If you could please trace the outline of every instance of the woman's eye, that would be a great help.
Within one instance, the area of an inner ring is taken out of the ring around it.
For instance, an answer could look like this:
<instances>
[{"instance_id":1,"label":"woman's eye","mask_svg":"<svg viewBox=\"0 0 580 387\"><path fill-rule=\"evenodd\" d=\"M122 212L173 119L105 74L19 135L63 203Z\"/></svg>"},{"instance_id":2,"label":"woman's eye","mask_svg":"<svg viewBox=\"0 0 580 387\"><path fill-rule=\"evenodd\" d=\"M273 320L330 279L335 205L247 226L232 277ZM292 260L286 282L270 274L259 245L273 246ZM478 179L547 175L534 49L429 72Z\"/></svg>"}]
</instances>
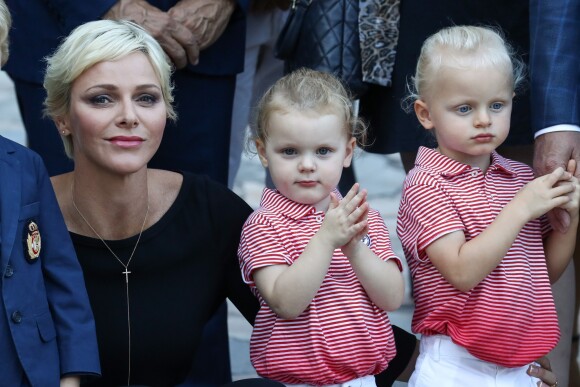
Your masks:
<instances>
[{"instance_id":1,"label":"woman's eye","mask_svg":"<svg viewBox=\"0 0 580 387\"><path fill-rule=\"evenodd\" d=\"M146 105L151 105L155 104L158 100L159 99L155 96L149 94L145 94L138 97L138 101Z\"/></svg>"},{"instance_id":2,"label":"woman's eye","mask_svg":"<svg viewBox=\"0 0 580 387\"><path fill-rule=\"evenodd\" d=\"M112 102L112 100L109 96L103 95L100 95L92 97L91 96L90 101L91 103L97 105L103 105Z\"/></svg>"},{"instance_id":3,"label":"woman's eye","mask_svg":"<svg viewBox=\"0 0 580 387\"><path fill-rule=\"evenodd\" d=\"M491 104L491 109L494 110L501 110L503 107L504 106L503 103L497 102Z\"/></svg>"}]
</instances>

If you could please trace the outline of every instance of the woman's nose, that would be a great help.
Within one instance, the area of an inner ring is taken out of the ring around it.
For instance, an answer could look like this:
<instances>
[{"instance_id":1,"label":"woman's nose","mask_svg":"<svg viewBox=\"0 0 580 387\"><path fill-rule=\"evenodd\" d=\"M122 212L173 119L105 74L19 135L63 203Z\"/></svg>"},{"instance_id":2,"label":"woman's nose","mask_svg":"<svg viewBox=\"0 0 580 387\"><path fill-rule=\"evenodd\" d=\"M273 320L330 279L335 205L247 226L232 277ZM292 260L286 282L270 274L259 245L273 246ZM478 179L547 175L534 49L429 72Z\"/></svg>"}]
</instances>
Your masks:
<instances>
[{"instance_id":1,"label":"woman's nose","mask_svg":"<svg viewBox=\"0 0 580 387\"><path fill-rule=\"evenodd\" d=\"M119 126L124 128L131 129L137 127L139 123L139 120L134 107L132 103L124 103L122 109L119 119Z\"/></svg>"}]
</instances>

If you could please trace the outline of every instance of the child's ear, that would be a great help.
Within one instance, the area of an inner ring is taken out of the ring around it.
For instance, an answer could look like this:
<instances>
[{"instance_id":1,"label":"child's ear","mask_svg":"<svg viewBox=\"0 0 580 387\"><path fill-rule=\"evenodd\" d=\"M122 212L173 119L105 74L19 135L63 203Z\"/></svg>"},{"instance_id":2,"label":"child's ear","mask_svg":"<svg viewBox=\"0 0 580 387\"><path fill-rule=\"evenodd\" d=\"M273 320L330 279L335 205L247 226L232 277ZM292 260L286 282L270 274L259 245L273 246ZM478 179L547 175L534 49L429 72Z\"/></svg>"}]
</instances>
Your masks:
<instances>
[{"instance_id":1,"label":"child's ear","mask_svg":"<svg viewBox=\"0 0 580 387\"><path fill-rule=\"evenodd\" d=\"M346 148L345 158L343 162L343 167L348 168L351 164L352 160L354 153L354 152L356 145L356 139L355 137L351 137L347 143Z\"/></svg>"},{"instance_id":2,"label":"child's ear","mask_svg":"<svg viewBox=\"0 0 580 387\"><path fill-rule=\"evenodd\" d=\"M431 119L429 109L427 105L424 101L417 99L414 104L414 109L417 117L422 126L426 129L433 129L434 125Z\"/></svg>"},{"instance_id":3,"label":"child's ear","mask_svg":"<svg viewBox=\"0 0 580 387\"><path fill-rule=\"evenodd\" d=\"M260 161L264 168L268 168L268 161L266 155L265 145L263 141L260 139L256 139L255 142L256 149L259 157Z\"/></svg>"}]
</instances>

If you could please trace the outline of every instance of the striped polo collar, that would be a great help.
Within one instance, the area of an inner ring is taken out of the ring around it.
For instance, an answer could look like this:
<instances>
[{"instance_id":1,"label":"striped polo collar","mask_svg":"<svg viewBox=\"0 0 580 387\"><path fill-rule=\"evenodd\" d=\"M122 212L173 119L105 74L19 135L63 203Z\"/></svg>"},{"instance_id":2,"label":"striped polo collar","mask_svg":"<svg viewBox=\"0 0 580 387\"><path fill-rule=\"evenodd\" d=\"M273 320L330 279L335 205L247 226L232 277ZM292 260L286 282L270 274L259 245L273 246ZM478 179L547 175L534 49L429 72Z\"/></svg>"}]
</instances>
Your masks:
<instances>
[{"instance_id":1,"label":"striped polo collar","mask_svg":"<svg viewBox=\"0 0 580 387\"><path fill-rule=\"evenodd\" d=\"M308 215L315 214L316 210L314 206L311 205L298 203L282 195L278 190L274 189L264 188L263 194L260 202L260 206L271 211L281 214L293 220L298 220ZM333 192L337 195L339 200L343 198L336 188Z\"/></svg>"},{"instance_id":2,"label":"striped polo collar","mask_svg":"<svg viewBox=\"0 0 580 387\"><path fill-rule=\"evenodd\" d=\"M418 154L415 162L415 166L419 166L423 169L435 172L446 178L451 178L475 169L469 165L464 164L452 159L447 156L440 153L433 149L421 146L418 151ZM489 167L486 173L501 173L516 177L517 173L514 169L504 157L493 151L491 155L492 159Z\"/></svg>"}]
</instances>

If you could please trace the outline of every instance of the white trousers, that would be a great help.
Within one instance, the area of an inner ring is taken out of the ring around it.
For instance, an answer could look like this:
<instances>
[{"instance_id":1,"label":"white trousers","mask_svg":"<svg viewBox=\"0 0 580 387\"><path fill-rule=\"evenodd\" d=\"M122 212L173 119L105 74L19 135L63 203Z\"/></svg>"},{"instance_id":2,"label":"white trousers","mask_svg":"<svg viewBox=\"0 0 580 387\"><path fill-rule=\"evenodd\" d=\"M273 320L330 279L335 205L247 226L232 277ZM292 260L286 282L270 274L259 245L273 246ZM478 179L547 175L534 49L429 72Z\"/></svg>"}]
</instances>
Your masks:
<instances>
[{"instance_id":1,"label":"white trousers","mask_svg":"<svg viewBox=\"0 0 580 387\"><path fill-rule=\"evenodd\" d=\"M352 380L344 383L338 384L325 385L321 387L376 387L375 376L371 375ZM284 384L288 387L308 387L311 385L303 384Z\"/></svg>"},{"instance_id":2,"label":"white trousers","mask_svg":"<svg viewBox=\"0 0 580 387\"><path fill-rule=\"evenodd\" d=\"M410 387L496 387L537 387L539 379L527 375L526 371L528 366L509 368L481 360L470 354L465 348L453 343L450 337L442 335L422 336L420 344L420 352L415 369L409 382Z\"/></svg>"}]
</instances>

